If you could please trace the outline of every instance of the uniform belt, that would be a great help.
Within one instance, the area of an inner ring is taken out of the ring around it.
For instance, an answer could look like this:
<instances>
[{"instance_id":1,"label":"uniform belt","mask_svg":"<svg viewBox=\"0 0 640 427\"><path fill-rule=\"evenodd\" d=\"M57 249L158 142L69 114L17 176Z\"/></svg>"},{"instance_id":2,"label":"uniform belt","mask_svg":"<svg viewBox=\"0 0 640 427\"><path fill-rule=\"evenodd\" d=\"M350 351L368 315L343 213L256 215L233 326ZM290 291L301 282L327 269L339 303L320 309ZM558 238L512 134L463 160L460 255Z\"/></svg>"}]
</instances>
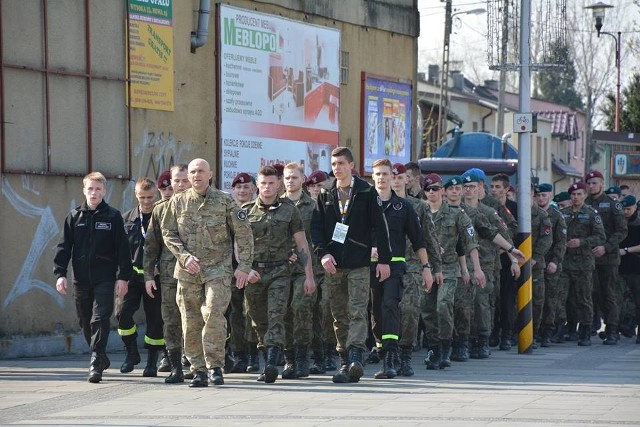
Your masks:
<instances>
[{"instance_id":1,"label":"uniform belt","mask_svg":"<svg viewBox=\"0 0 640 427\"><path fill-rule=\"evenodd\" d=\"M276 261L266 262L258 261L254 261L253 263L253 267L264 268L281 266L287 263L289 261Z\"/></svg>"}]
</instances>

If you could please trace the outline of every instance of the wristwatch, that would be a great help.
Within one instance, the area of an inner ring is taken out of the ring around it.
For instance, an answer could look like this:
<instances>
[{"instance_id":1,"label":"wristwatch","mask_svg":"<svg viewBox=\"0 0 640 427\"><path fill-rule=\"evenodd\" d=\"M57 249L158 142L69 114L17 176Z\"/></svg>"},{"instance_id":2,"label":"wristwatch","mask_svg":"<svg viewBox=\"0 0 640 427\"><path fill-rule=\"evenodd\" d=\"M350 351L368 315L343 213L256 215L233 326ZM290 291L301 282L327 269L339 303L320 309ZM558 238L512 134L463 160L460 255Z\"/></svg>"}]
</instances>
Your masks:
<instances>
[{"instance_id":1,"label":"wristwatch","mask_svg":"<svg viewBox=\"0 0 640 427\"><path fill-rule=\"evenodd\" d=\"M433 265L429 262L427 263L422 266L424 270L425 268L431 270L433 269Z\"/></svg>"}]
</instances>

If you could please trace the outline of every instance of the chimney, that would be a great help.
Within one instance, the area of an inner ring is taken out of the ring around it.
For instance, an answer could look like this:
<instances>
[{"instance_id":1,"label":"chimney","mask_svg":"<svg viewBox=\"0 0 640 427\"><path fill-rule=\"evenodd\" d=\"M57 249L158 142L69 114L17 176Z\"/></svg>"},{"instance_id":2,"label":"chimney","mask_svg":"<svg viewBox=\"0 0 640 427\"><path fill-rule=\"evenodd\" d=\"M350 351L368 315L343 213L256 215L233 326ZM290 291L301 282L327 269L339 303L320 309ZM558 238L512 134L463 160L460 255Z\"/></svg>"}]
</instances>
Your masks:
<instances>
[{"instance_id":1,"label":"chimney","mask_svg":"<svg viewBox=\"0 0 640 427\"><path fill-rule=\"evenodd\" d=\"M496 80L490 79L492 80L485 80L484 82L484 86L490 89L497 90L499 89L498 81Z\"/></svg>"},{"instance_id":2,"label":"chimney","mask_svg":"<svg viewBox=\"0 0 640 427\"><path fill-rule=\"evenodd\" d=\"M462 91L464 88L464 76L461 72L457 71L456 71L452 73L453 83L453 87L455 90Z\"/></svg>"},{"instance_id":3,"label":"chimney","mask_svg":"<svg viewBox=\"0 0 640 427\"><path fill-rule=\"evenodd\" d=\"M440 69L439 65L435 64L432 64L428 65L428 79L427 81L432 84L436 84L440 82Z\"/></svg>"},{"instance_id":4,"label":"chimney","mask_svg":"<svg viewBox=\"0 0 640 427\"><path fill-rule=\"evenodd\" d=\"M419 72L417 73L418 81L425 81L426 79L426 73L422 72Z\"/></svg>"}]
</instances>

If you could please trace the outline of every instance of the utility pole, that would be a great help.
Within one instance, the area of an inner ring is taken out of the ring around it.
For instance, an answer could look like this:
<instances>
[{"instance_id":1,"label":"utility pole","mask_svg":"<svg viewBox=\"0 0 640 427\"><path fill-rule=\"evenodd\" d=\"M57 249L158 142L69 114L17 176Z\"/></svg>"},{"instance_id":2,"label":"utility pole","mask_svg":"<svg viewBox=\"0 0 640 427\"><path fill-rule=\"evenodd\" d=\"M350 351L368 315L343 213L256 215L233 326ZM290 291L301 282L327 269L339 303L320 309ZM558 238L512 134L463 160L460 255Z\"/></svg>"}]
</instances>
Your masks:
<instances>
[{"instance_id":1,"label":"utility pole","mask_svg":"<svg viewBox=\"0 0 640 427\"><path fill-rule=\"evenodd\" d=\"M499 75L499 85L497 113L497 119L496 134L501 137L504 133L504 103L506 88L506 69L502 68L501 67ZM508 2L504 0L502 10L502 22L501 37L500 60L500 64L507 64L508 33L508 29L509 9Z\"/></svg>"},{"instance_id":2,"label":"utility pole","mask_svg":"<svg viewBox=\"0 0 640 427\"><path fill-rule=\"evenodd\" d=\"M452 29L452 0L446 0L445 9L445 20L444 43L443 49L439 104L436 149L442 144L446 136L448 101L448 86L449 64L450 37Z\"/></svg>"}]
</instances>

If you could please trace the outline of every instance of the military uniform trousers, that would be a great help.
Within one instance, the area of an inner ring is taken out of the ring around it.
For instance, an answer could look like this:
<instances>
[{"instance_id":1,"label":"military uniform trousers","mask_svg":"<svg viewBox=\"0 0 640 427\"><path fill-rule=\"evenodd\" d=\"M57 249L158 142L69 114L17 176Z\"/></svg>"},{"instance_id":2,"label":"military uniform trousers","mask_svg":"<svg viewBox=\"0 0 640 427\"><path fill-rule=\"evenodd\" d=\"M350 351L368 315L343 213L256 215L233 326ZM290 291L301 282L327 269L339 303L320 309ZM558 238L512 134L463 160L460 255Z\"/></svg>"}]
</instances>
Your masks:
<instances>
[{"instance_id":1,"label":"military uniform trousers","mask_svg":"<svg viewBox=\"0 0 640 427\"><path fill-rule=\"evenodd\" d=\"M292 277L291 290L285 318L286 336L286 343L285 348L293 350L293 346L307 346L312 343L313 333L314 308L318 299L319 292L318 291L306 296L304 289L304 282L306 277L303 273Z\"/></svg>"},{"instance_id":2,"label":"military uniform trousers","mask_svg":"<svg viewBox=\"0 0 640 427\"><path fill-rule=\"evenodd\" d=\"M561 266L558 266L559 271L552 274L545 271L544 275L545 285L545 300L543 310L542 326L549 329L556 327L556 322L561 320L566 321L566 315L565 308L560 306L566 304L566 293L563 292L563 286L559 279L561 272ZM561 317L559 316L560 312L565 314ZM563 298L563 293L565 294L564 299Z\"/></svg>"},{"instance_id":3,"label":"military uniform trousers","mask_svg":"<svg viewBox=\"0 0 640 427\"><path fill-rule=\"evenodd\" d=\"M181 350L183 347L183 336L181 314L176 300L177 294L177 283L161 283L161 292L162 296L161 303L161 312L163 323L163 334L167 350Z\"/></svg>"},{"instance_id":4,"label":"military uniform trousers","mask_svg":"<svg viewBox=\"0 0 640 427\"><path fill-rule=\"evenodd\" d=\"M245 305L245 288L239 289L236 286L236 281L234 277L232 284L229 319L230 333L230 342L231 350L235 353L247 351L249 346L256 346L258 341L255 331L252 326L251 320L247 313Z\"/></svg>"},{"instance_id":5,"label":"military uniform trousers","mask_svg":"<svg viewBox=\"0 0 640 427\"><path fill-rule=\"evenodd\" d=\"M260 273L261 279L254 284L248 283L245 288L245 296L248 314L252 321L258 340L258 348L274 347L283 348L286 342L284 317L286 313L290 290L291 277L290 272L290 264L284 260L281 264L270 267L258 267L258 263L254 263L253 269Z\"/></svg>"},{"instance_id":6,"label":"military uniform trousers","mask_svg":"<svg viewBox=\"0 0 640 427\"><path fill-rule=\"evenodd\" d=\"M499 307L500 319L500 328L501 326L503 336L510 336L513 331L515 321L516 307L517 284L511 272L511 261L508 256L509 255L503 253L501 256L501 263L502 267L500 273L500 303Z\"/></svg>"},{"instance_id":7,"label":"military uniform trousers","mask_svg":"<svg viewBox=\"0 0 640 427\"><path fill-rule=\"evenodd\" d=\"M591 325L593 316L592 289L592 270L574 270L565 269L561 272L560 281L566 282L569 286L567 301L567 319L571 322L575 321L583 325Z\"/></svg>"},{"instance_id":8,"label":"military uniform trousers","mask_svg":"<svg viewBox=\"0 0 640 427\"><path fill-rule=\"evenodd\" d=\"M136 340L137 335L137 327L134 321L133 316L140 307L142 301L146 324L146 331L144 339L144 348L164 348L165 342L163 335L163 324L161 312L161 296L159 291L153 299L146 293L145 284L142 276L138 275L139 276L129 281L127 294L123 297L122 302L116 314L116 318L118 322L118 332L122 339L126 343Z\"/></svg>"},{"instance_id":9,"label":"military uniform trousers","mask_svg":"<svg viewBox=\"0 0 640 427\"><path fill-rule=\"evenodd\" d=\"M442 341L451 341L453 336L454 320L453 309L456 289L459 281L458 277L449 276L445 274L443 284L439 286L435 283L429 293L423 293L421 308L422 315L425 325L425 331L430 347L436 346Z\"/></svg>"},{"instance_id":10,"label":"military uniform trousers","mask_svg":"<svg viewBox=\"0 0 640 427\"><path fill-rule=\"evenodd\" d=\"M628 304L631 306L634 306L634 313L627 313L628 316L633 317L635 322L634 325L640 325L640 276L639 272L634 274L620 274L620 278L626 288L631 294L632 304Z\"/></svg>"},{"instance_id":11,"label":"military uniform trousers","mask_svg":"<svg viewBox=\"0 0 640 427\"><path fill-rule=\"evenodd\" d=\"M493 321L492 300L495 301L495 283L496 279L495 274L486 274L486 283L483 288L477 287L474 294L470 336L488 338L493 328Z\"/></svg>"},{"instance_id":12,"label":"military uniform trousers","mask_svg":"<svg viewBox=\"0 0 640 427\"><path fill-rule=\"evenodd\" d=\"M335 274L325 274L324 283L329 292L329 302L336 339L336 348L339 352L351 348L366 350L366 341L368 333L368 322L367 318L370 288L370 266L351 269L337 269Z\"/></svg>"},{"instance_id":13,"label":"military uniform trousers","mask_svg":"<svg viewBox=\"0 0 640 427\"><path fill-rule=\"evenodd\" d=\"M465 284L460 280L456 288L454 296L454 329L457 336L469 336L471 329L471 322L474 304L475 295L477 291L477 287L472 280Z\"/></svg>"},{"instance_id":14,"label":"military uniform trousers","mask_svg":"<svg viewBox=\"0 0 640 427\"><path fill-rule=\"evenodd\" d=\"M324 281L324 273L315 275L317 297L315 300L313 310L313 324L312 329L313 333L312 340L312 347L314 351L320 351L327 345L331 345L335 347L336 340L333 325L333 320L329 305L329 293Z\"/></svg>"},{"instance_id":15,"label":"military uniform trousers","mask_svg":"<svg viewBox=\"0 0 640 427\"><path fill-rule=\"evenodd\" d=\"M100 282L95 284L85 283L74 283L75 304L80 326L86 341L90 348L90 351L102 354L106 353L106 349L110 330L110 319L113 312L114 304L114 296L115 282Z\"/></svg>"},{"instance_id":16,"label":"military uniform trousers","mask_svg":"<svg viewBox=\"0 0 640 427\"><path fill-rule=\"evenodd\" d=\"M219 277L205 282L178 280L177 295L176 299L180 310L184 337L184 352L191 365L191 372L202 371L208 368L223 367L225 359L225 349L227 333L227 322L224 315L230 301L232 276L230 268L221 272Z\"/></svg>"},{"instance_id":17,"label":"military uniform trousers","mask_svg":"<svg viewBox=\"0 0 640 427\"><path fill-rule=\"evenodd\" d=\"M540 326L542 323L543 310L545 302L545 291L546 289L544 275L544 269L536 265L532 269L532 298L533 334L534 338L539 336L540 330Z\"/></svg>"},{"instance_id":18,"label":"military uniform trousers","mask_svg":"<svg viewBox=\"0 0 640 427\"><path fill-rule=\"evenodd\" d=\"M420 313L420 302L424 287L422 279L422 275L416 272L409 272L404 275L403 280L404 288L402 298L400 304L400 311L401 317L399 345L402 347L412 347L417 336Z\"/></svg>"},{"instance_id":19,"label":"military uniform trousers","mask_svg":"<svg viewBox=\"0 0 640 427\"><path fill-rule=\"evenodd\" d=\"M403 277L406 270L404 262L391 262L391 272L390 277L383 282L379 282L376 276L375 263L371 268L371 275L370 279L371 295L372 330L376 343L382 343L383 349L392 349L397 348L400 331L400 304L403 294Z\"/></svg>"},{"instance_id":20,"label":"military uniform trousers","mask_svg":"<svg viewBox=\"0 0 640 427\"><path fill-rule=\"evenodd\" d=\"M618 282L618 265L605 265L597 264L593 276L593 300L603 313L605 325L612 327L618 327L620 313L620 309L622 302L622 296Z\"/></svg>"}]
</instances>

